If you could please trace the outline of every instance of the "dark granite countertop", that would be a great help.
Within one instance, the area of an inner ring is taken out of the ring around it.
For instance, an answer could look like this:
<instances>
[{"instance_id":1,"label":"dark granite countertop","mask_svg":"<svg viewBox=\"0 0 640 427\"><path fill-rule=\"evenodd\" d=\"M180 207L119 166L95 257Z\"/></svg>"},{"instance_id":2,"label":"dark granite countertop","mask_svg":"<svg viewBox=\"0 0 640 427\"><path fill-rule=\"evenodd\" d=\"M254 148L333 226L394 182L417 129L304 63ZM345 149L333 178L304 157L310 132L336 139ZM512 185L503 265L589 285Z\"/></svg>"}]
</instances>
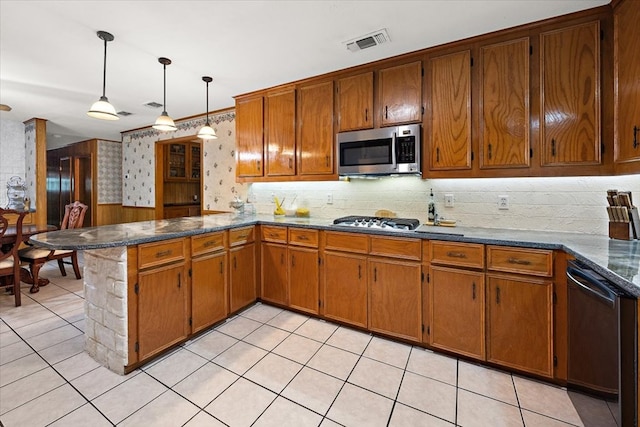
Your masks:
<instances>
[{"instance_id":1,"label":"dark granite countertop","mask_svg":"<svg viewBox=\"0 0 640 427\"><path fill-rule=\"evenodd\" d=\"M586 234L488 228L454 227L440 227L420 226L419 231L397 232L355 228L333 225L331 220L326 219L285 217L279 219L269 215L248 216L244 217L233 214L218 214L161 220L156 220L50 232L39 234L30 239L35 245L53 249L74 249L79 250L126 246L205 233L256 224L275 224L308 228L326 229L392 236L415 237L427 239L466 242L548 249L561 249L574 256L620 287L635 296L640 298L640 241L626 241L609 239L607 236Z\"/></svg>"}]
</instances>

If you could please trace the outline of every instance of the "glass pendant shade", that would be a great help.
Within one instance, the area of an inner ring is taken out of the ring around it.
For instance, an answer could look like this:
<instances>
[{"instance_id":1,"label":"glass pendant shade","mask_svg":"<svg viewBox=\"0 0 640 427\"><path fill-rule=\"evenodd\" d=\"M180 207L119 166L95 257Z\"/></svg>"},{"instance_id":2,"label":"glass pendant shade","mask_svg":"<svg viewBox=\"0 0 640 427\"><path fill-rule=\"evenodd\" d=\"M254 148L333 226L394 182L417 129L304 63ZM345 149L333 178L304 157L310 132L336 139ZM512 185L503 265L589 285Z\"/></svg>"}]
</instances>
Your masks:
<instances>
[{"instance_id":1,"label":"glass pendant shade","mask_svg":"<svg viewBox=\"0 0 640 427\"><path fill-rule=\"evenodd\" d=\"M119 117L116 112L115 108L111 105L106 97L102 96L100 99L93 104L87 114L91 117L104 120L119 120Z\"/></svg>"},{"instance_id":2,"label":"glass pendant shade","mask_svg":"<svg viewBox=\"0 0 640 427\"><path fill-rule=\"evenodd\" d=\"M114 40L114 36L108 32L102 31L97 31L97 37L104 41L104 51L103 74L103 88L102 95L99 100L93 103L87 114L91 117L104 120L119 120L119 118L114 107L109 102L105 94L106 86L106 65L107 43Z\"/></svg>"},{"instance_id":3,"label":"glass pendant shade","mask_svg":"<svg viewBox=\"0 0 640 427\"><path fill-rule=\"evenodd\" d=\"M152 127L157 130L165 132L170 131L175 131L177 128L172 118L168 114L166 110L166 66L172 64L171 60L167 58L162 57L158 58L158 62L163 64L163 105L164 109L161 115L156 119L155 123Z\"/></svg>"},{"instance_id":4,"label":"glass pendant shade","mask_svg":"<svg viewBox=\"0 0 640 427\"><path fill-rule=\"evenodd\" d=\"M164 131L175 131L177 128L172 118L168 115L166 111L163 111L161 115L156 119L155 123L152 127L157 130Z\"/></svg>"},{"instance_id":5,"label":"glass pendant shade","mask_svg":"<svg viewBox=\"0 0 640 427\"><path fill-rule=\"evenodd\" d=\"M212 77L205 76L201 78L206 84L206 122L204 126L198 131L197 137L204 140L208 140L217 139L217 136L214 129L210 125L208 115L209 108L208 106L209 92L208 87L209 89L209 83L212 82Z\"/></svg>"},{"instance_id":6,"label":"glass pendant shade","mask_svg":"<svg viewBox=\"0 0 640 427\"><path fill-rule=\"evenodd\" d=\"M217 136L214 129L210 126L208 120L207 122L199 131L197 135L197 137L202 139L205 140L217 139Z\"/></svg>"}]
</instances>

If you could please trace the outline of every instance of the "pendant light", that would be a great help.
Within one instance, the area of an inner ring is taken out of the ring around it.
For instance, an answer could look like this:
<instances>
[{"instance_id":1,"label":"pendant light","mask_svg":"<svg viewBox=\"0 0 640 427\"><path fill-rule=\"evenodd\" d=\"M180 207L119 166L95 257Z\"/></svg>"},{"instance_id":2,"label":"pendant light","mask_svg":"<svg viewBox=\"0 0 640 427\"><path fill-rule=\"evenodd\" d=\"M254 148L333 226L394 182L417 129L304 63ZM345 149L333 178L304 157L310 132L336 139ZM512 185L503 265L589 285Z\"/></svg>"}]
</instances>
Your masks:
<instances>
[{"instance_id":1,"label":"pendant light","mask_svg":"<svg viewBox=\"0 0 640 427\"><path fill-rule=\"evenodd\" d=\"M158 59L159 63L163 64L164 80L164 85L163 112L157 119L155 123L152 127L157 130L164 131L174 131L177 129L173 120L167 113L166 108L166 66L171 64L171 60L167 58L162 57Z\"/></svg>"},{"instance_id":2,"label":"pendant light","mask_svg":"<svg viewBox=\"0 0 640 427\"><path fill-rule=\"evenodd\" d=\"M206 84L206 122L204 126L198 131L197 137L205 140L218 139L214 129L210 126L208 113L209 111L208 103L209 97L209 83L212 82L212 78L207 76L203 76L202 79Z\"/></svg>"},{"instance_id":3,"label":"pendant light","mask_svg":"<svg viewBox=\"0 0 640 427\"><path fill-rule=\"evenodd\" d=\"M114 40L114 36L108 32L102 31L97 31L97 37L104 41L104 51L103 74L103 89L101 98L93 104L87 114L91 117L104 120L119 120L119 118L114 107L109 102L105 95L106 81L106 66L107 46L107 42Z\"/></svg>"}]
</instances>

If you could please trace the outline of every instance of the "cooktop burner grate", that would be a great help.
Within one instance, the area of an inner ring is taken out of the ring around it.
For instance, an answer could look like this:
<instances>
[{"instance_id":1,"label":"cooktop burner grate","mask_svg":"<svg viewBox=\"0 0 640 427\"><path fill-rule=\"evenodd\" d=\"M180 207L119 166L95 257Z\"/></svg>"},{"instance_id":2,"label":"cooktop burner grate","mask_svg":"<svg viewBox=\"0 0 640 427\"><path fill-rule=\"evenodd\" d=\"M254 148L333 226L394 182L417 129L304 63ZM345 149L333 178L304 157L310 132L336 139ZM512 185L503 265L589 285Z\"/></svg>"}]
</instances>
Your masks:
<instances>
[{"instance_id":1,"label":"cooktop burner grate","mask_svg":"<svg viewBox=\"0 0 640 427\"><path fill-rule=\"evenodd\" d=\"M333 224L353 227L370 228L391 230L404 231L408 231L415 230L420 224L419 219L403 218L369 217L370 216L346 216L334 220Z\"/></svg>"}]
</instances>

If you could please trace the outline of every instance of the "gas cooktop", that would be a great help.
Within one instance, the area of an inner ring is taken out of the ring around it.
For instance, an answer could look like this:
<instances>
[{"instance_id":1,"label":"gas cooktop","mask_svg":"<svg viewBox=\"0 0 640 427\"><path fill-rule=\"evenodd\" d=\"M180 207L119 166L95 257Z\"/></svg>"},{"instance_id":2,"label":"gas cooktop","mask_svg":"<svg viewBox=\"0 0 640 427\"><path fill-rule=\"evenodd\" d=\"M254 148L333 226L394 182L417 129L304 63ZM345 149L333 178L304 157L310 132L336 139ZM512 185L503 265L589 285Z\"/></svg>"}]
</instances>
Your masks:
<instances>
[{"instance_id":1,"label":"gas cooktop","mask_svg":"<svg viewBox=\"0 0 640 427\"><path fill-rule=\"evenodd\" d=\"M340 226L364 228L377 229L391 231L408 231L415 230L420 224L419 220L415 219L399 218L374 217L364 216L347 216L341 218L335 219L333 223Z\"/></svg>"}]
</instances>

